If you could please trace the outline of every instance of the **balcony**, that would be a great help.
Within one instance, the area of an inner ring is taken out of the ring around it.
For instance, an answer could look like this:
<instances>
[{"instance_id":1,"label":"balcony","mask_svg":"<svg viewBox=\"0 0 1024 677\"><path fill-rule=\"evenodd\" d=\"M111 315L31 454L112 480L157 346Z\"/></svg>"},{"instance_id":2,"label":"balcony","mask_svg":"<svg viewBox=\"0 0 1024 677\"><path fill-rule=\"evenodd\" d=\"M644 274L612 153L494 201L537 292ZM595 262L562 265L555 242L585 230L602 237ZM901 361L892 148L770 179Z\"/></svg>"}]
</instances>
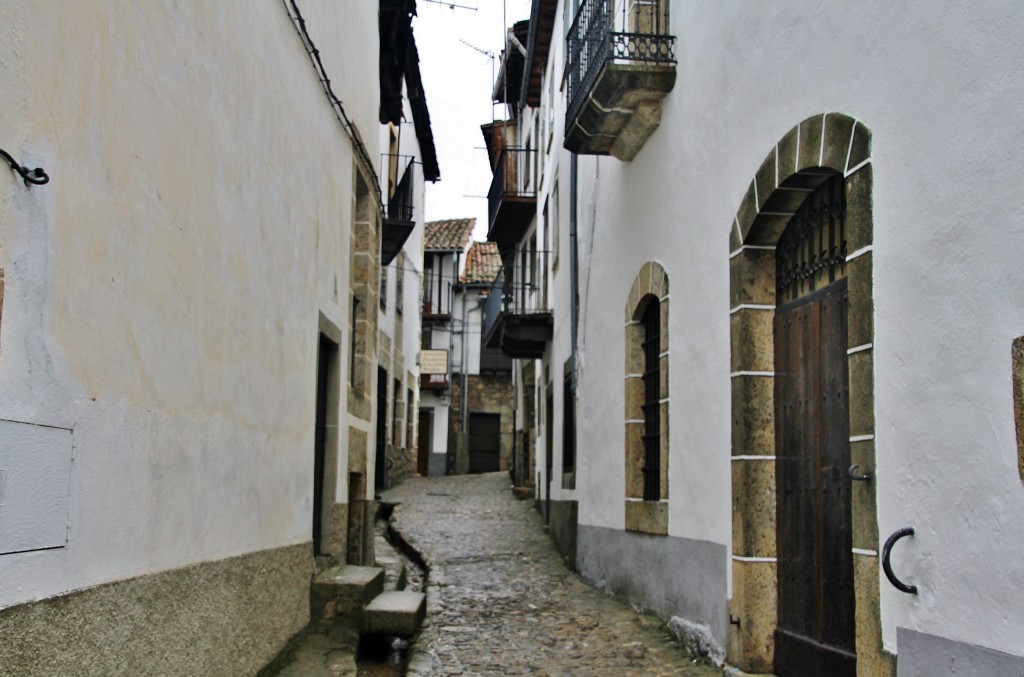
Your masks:
<instances>
[{"instance_id":1,"label":"balcony","mask_svg":"<svg viewBox=\"0 0 1024 677\"><path fill-rule=\"evenodd\" d=\"M447 390L449 386L448 374L421 374L420 379L420 390Z\"/></svg>"},{"instance_id":2,"label":"balcony","mask_svg":"<svg viewBox=\"0 0 1024 677\"><path fill-rule=\"evenodd\" d=\"M479 370L481 374L487 373L506 374L512 371L513 363L512 358L502 352L500 348L492 348L482 347L480 355L480 365Z\"/></svg>"},{"instance_id":3,"label":"balcony","mask_svg":"<svg viewBox=\"0 0 1024 677\"><path fill-rule=\"evenodd\" d=\"M452 290L452 283L449 277L429 270L423 277L422 298L422 318L423 322L444 323L451 319Z\"/></svg>"},{"instance_id":4,"label":"balcony","mask_svg":"<svg viewBox=\"0 0 1024 677\"><path fill-rule=\"evenodd\" d=\"M568 85L564 147L577 154L610 155L624 161L632 160L660 124L663 99L675 84L676 72L674 51L675 37L666 34L668 0L583 0L567 37L567 55L566 70Z\"/></svg>"},{"instance_id":5,"label":"balcony","mask_svg":"<svg viewBox=\"0 0 1024 677\"><path fill-rule=\"evenodd\" d=\"M530 149L502 148L498 153L493 169L493 176L488 195L488 207L489 225L487 240L498 243L500 249L511 249L520 241L536 214L537 195L535 186L536 162L536 152Z\"/></svg>"},{"instance_id":6,"label":"balcony","mask_svg":"<svg viewBox=\"0 0 1024 677\"><path fill-rule=\"evenodd\" d=\"M533 359L542 357L547 344L553 337L553 319L544 283L547 267L547 254L543 252L521 250L516 252L498 274L492 286L484 307L483 338L485 348L499 348L508 357Z\"/></svg>"},{"instance_id":7,"label":"balcony","mask_svg":"<svg viewBox=\"0 0 1024 677\"><path fill-rule=\"evenodd\" d=\"M389 198L383 222L381 242L381 266L387 266L398 254L415 227L414 214L414 171L416 167L413 158L409 157L401 179L393 188L393 192Z\"/></svg>"}]
</instances>

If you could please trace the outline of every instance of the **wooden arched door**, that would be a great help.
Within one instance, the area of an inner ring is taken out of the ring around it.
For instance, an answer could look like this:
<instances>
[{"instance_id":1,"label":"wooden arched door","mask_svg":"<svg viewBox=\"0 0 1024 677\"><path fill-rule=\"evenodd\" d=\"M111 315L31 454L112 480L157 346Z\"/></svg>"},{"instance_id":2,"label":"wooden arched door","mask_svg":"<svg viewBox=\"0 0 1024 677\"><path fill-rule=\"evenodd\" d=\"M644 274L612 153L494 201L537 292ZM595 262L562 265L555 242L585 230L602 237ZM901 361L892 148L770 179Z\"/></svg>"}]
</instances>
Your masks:
<instances>
[{"instance_id":1,"label":"wooden arched door","mask_svg":"<svg viewBox=\"0 0 1024 677\"><path fill-rule=\"evenodd\" d=\"M844 186L842 175L834 175L813 191L793 216L776 248L777 300L774 324L775 374L778 595L778 621L775 636L775 672L782 677L853 677L856 673L854 595L851 506L847 340L847 303Z\"/></svg>"}]
</instances>

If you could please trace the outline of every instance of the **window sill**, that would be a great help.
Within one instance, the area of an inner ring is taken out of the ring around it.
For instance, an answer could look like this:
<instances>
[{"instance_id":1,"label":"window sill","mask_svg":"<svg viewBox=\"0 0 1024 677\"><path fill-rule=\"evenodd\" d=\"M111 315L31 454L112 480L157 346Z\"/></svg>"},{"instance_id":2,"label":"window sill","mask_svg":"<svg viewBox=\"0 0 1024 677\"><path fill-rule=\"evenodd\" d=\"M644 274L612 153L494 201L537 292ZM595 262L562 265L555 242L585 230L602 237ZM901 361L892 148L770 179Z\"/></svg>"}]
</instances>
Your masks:
<instances>
[{"instance_id":1,"label":"window sill","mask_svg":"<svg viewBox=\"0 0 1024 677\"><path fill-rule=\"evenodd\" d=\"M658 535L668 535L668 501L646 501L626 500L625 505L625 530Z\"/></svg>"}]
</instances>

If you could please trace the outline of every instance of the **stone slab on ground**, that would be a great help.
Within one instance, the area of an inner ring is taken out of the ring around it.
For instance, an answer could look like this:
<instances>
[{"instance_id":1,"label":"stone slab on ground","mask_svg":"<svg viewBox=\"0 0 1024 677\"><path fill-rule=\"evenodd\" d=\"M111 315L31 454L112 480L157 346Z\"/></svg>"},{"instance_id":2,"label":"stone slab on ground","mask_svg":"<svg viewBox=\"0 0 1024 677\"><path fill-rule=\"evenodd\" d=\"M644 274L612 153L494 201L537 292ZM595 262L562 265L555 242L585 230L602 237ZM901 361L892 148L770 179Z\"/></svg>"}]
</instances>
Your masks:
<instances>
[{"instance_id":1,"label":"stone slab on ground","mask_svg":"<svg viewBox=\"0 0 1024 677\"><path fill-rule=\"evenodd\" d=\"M404 560L382 534L378 532L375 537L375 564L385 572L384 585L384 591L405 590L407 583L407 574Z\"/></svg>"},{"instance_id":2,"label":"stone slab on ground","mask_svg":"<svg viewBox=\"0 0 1024 677\"><path fill-rule=\"evenodd\" d=\"M416 634L425 616L426 597L423 593L410 591L389 591L379 595L367 605L364 612L363 632L389 634L405 637L410 637Z\"/></svg>"},{"instance_id":3,"label":"stone slab on ground","mask_svg":"<svg viewBox=\"0 0 1024 677\"><path fill-rule=\"evenodd\" d=\"M326 570L316 576L312 585L311 604L311 615L314 619L327 620L336 616L355 612L362 609L367 603L383 591L384 579L384 570L380 568L349 565L339 565Z\"/></svg>"}]
</instances>

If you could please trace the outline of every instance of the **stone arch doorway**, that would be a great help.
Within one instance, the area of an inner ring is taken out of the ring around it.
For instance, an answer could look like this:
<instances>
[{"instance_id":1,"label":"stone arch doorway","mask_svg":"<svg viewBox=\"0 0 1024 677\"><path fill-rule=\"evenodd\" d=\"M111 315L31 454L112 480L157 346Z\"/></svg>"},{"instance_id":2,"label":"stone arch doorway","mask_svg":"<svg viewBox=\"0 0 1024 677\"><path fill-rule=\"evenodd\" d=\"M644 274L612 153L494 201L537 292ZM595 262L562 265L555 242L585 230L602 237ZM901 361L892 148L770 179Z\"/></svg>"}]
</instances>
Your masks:
<instances>
[{"instance_id":1,"label":"stone arch doorway","mask_svg":"<svg viewBox=\"0 0 1024 677\"><path fill-rule=\"evenodd\" d=\"M791 348L776 345L778 337L791 343L795 335L780 334L779 317L786 321L786 298L777 292L791 271L777 261L781 238L806 200L828 181L840 187L844 220L841 238L825 247L827 257L835 255L842 281L831 280L826 286L842 287L842 296L830 296L845 320L826 342L834 349L841 337L844 354L831 356L848 376L848 398L844 405L845 426L828 425L829 434L844 437L850 465L857 464L857 475L874 475L872 237L870 132L864 125L845 115L833 113L809 117L787 133L762 162L733 221L730 237L730 296L732 405L733 587L730 605L729 661L749 672L786 671L786 642L776 643L793 612L782 597L789 595L783 578L793 573L779 560L793 557L779 522L790 522L794 505L785 501L788 452L782 451L787 415L782 413L788 393L777 373L788 371ZM882 651L878 588L879 574L877 521L874 482L852 481L847 468L830 482L842 482L849 500L848 536L837 552L852 584L852 607L840 613L849 614L857 675L894 675L894 658ZM821 265L821 251L815 251L796 274L805 277Z\"/></svg>"}]
</instances>

